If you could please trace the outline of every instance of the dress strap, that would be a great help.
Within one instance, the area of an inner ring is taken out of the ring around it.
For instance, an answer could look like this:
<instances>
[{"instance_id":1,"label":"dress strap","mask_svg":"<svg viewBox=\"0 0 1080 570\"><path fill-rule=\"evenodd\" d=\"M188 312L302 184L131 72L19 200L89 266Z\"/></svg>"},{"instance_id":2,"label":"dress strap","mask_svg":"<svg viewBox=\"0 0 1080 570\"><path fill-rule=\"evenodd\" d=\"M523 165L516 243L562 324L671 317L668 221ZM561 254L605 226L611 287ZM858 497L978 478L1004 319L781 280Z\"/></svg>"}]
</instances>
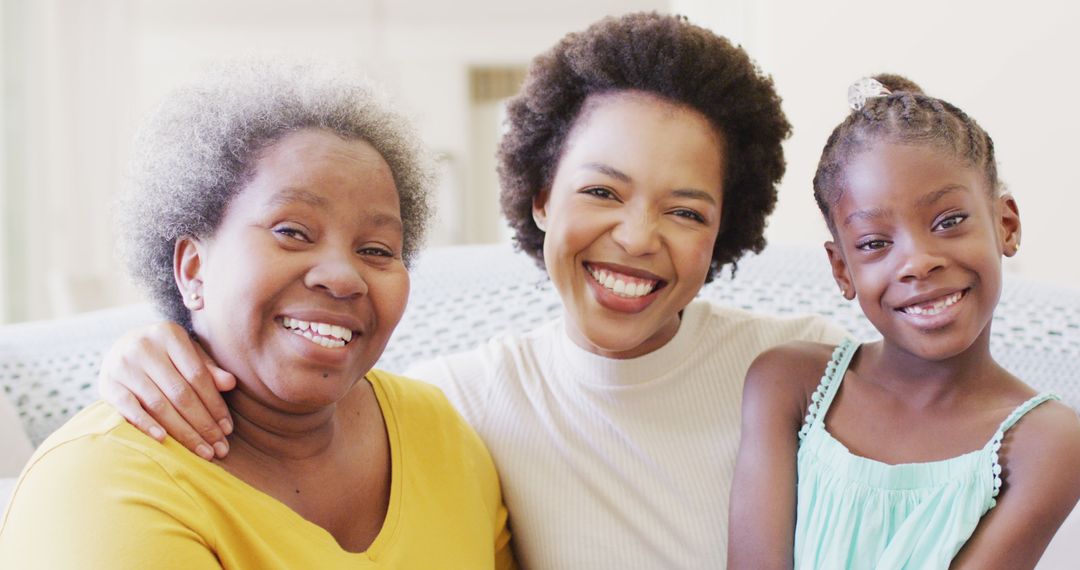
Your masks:
<instances>
[{"instance_id":1,"label":"dress strap","mask_svg":"<svg viewBox=\"0 0 1080 570\"><path fill-rule=\"evenodd\" d=\"M1002 483L1000 476L1002 471L999 461L999 453L1005 433L1027 413L1039 405L1049 400L1061 400L1060 396L1047 392L1043 392L1026 401L1013 410L1001 423L988 445L991 450L991 466L993 477L993 487L991 497L995 497L999 494ZM996 504L996 500L992 500L992 506Z\"/></svg>"},{"instance_id":2,"label":"dress strap","mask_svg":"<svg viewBox=\"0 0 1080 570\"><path fill-rule=\"evenodd\" d=\"M811 395L811 400L802 426L798 434L800 440L804 440L813 425L819 423L826 414L838 390L847 369L860 344L852 338L846 338L835 348L822 376L817 388Z\"/></svg>"}]
</instances>

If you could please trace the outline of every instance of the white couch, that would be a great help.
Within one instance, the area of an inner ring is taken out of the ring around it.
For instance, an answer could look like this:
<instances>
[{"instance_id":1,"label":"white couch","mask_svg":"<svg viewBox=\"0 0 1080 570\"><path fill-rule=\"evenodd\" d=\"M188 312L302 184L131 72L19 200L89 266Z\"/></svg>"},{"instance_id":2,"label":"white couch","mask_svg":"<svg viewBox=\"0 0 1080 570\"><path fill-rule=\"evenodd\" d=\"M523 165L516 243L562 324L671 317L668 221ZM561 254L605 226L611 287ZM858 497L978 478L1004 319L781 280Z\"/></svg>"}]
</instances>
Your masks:
<instances>
[{"instance_id":1,"label":"white couch","mask_svg":"<svg viewBox=\"0 0 1080 570\"><path fill-rule=\"evenodd\" d=\"M546 277L525 255L512 252L508 245L435 248L428 251L415 268L409 306L378 367L400 372L411 362L467 349L499 333L528 330L558 314L559 300ZM101 356L121 332L158 319L150 305L134 305L62 319L0 327L0 396L6 396L17 412L19 428L32 445L38 445L48 434L96 397L95 380ZM1002 364L1033 385L1060 394L1067 403L1080 411L1080 292L1008 276L994 323L991 349ZM718 303L774 314L820 312L861 338L870 339L877 335L855 305L842 299L832 281L822 249L772 247L760 256L751 256L740 263L735 280L726 274L704 288L701 295ZM1073 513L1039 568L1075 568L1080 557L1080 514ZM30 451L26 444L3 442L18 439L4 433L3 412L0 408L0 452L11 458ZM11 481L0 480L0 507L5 506Z\"/></svg>"}]
</instances>

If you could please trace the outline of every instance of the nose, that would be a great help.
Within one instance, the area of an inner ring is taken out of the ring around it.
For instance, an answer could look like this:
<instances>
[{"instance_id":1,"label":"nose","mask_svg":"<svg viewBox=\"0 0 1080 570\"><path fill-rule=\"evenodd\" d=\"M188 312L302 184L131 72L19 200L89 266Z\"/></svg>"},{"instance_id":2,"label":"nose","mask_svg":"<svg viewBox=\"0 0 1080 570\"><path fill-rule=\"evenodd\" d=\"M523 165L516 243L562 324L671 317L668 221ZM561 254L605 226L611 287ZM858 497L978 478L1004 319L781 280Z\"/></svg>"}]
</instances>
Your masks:
<instances>
[{"instance_id":1,"label":"nose","mask_svg":"<svg viewBox=\"0 0 1080 570\"><path fill-rule=\"evenodd\" d=\"M657 252L660 248L659 220L650 212L635 208L626 208L621 212L621 216L611 233L613 240L625 251L630 255L635 256L647 255Z\"/></svg>"},{"instance_id":2,"label":"nose","mask_svg":"<svg viewBox=\"0 0 1080 570\"><path fill-rule=\"evenodd\" d=\"M931 246L927 239L918 241L913 241L909 244L898 273L901 281L918 280L923 280L945 267L947 260Z\"/></svg>"},{"instance_id":3,"label":"nose","mask_svg":"<svg viewBox=\"0 0 1080 570\"><path fill-rule=\"evenodd\" d=\"M335 298L346 299L366 295L368 291L368 286L364 277L360 261L354 252L350 251L344 252L322 251L306 274L304 280L307 287L324 292Z\"/></svg>"}]
</instances>

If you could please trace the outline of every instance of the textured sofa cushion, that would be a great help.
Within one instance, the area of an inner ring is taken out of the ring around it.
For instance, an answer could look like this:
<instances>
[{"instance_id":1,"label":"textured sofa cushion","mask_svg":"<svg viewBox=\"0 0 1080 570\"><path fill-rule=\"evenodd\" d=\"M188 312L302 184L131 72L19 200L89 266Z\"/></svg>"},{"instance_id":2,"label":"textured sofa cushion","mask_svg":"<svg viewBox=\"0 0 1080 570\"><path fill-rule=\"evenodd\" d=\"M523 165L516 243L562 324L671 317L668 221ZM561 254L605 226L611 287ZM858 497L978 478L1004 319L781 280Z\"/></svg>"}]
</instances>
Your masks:
<instances>
[{"instance_id":1,"label":"textured sofa cushion","mask_svg":"<svg viewBox=\"0 0 1080 570\"><path fill-rule=\"evenodd\" d=\"M5 510L17 479L15 478L0 478L0 514Z\"/></svg>"},{"instance_id":2,"label":"textured sofa cushion","mask_svg":"<svg viewBox=\"0 0 1080 570\"><path fill-rule=\"evenodd\" d=\"M33 448L24 431L15 409L4 394L0 391L0 478L13 477L18 475L26 461L31 455Z\"/></svg>"}]
</instances>

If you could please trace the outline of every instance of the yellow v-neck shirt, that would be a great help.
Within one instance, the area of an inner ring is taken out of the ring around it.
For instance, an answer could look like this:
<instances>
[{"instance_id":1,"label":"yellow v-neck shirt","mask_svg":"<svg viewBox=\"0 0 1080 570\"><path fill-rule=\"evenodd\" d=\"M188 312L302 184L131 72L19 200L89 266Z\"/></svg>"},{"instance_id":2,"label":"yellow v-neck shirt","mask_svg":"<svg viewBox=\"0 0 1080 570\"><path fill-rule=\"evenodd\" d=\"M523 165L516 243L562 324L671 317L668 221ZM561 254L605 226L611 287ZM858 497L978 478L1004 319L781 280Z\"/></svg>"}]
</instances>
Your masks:
<instances>
[{"instance_id":1,"label":"yellow v-neck shirt","mask_svg":"<svg viewBox=\"0 0 1080 570\"><path fill-rule=\"evenodd\" d=\"M141 433L103 403L92 404L47 439L30 460L17 485L0 526L0 568L227 569L457 569L514 568L505 513L494 465L482 442L435 387L375 370L366 377L373 387L385 421L391 450L392 478L388 512L377 538L364 553L345 552L329 533L270 496L254 488L213 463L202 460L169 438L163 446Z\"/></svg>"}]
</instances>

